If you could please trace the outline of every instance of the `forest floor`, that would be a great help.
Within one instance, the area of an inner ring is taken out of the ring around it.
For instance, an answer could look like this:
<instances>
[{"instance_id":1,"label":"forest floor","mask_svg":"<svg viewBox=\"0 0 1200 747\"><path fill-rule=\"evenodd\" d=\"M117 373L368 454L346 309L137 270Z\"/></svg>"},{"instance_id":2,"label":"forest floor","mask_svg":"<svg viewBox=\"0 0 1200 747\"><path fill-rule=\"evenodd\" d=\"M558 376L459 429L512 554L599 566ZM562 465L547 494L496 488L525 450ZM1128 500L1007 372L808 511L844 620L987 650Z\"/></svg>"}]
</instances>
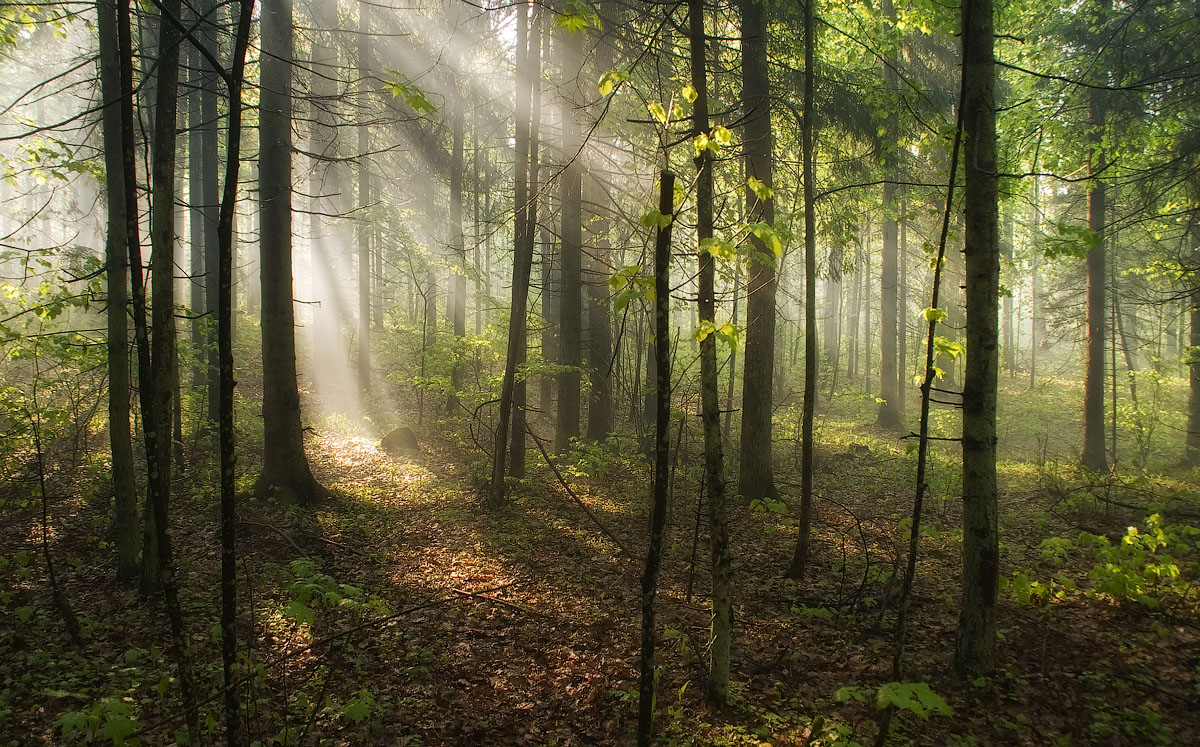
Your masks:
<instances>
[{"instance_id":1,"label":"forest floor","mask_svg":"<svg viewBox=\"0 0 1200 747\"><path fill-rule=\"evenodd\" d=\"M644 551L650 480L643 459L629 440L582 451L559 467L566 482L632 556L603 534L532 448L529 473L508 508L492 513L481 506L483 459L456 430L425 432L421 451L408 459L383 454L376 441L330 424L308 441L315 472L334 494L314 510L249 501L240 508L242 682L252 739L265 744L490 745L605 745L630 743L636 715L641 556ZM898 714L891 744L1200 744L1200 636L1196 536L1181 527L1197 523L1197 484L1163 478L1100 479L1050 461L1003 463L1001 631L998 672L966 683L950 674L958 594L959 520L955 458L939 451L934 461L905 661L906 680L925 683L954 710L950 717L915 706ZM889 580L904 548L913 459L897 436L851 425L823 418L813 562L808 578L798 584L781 578L796 539L784 505L734 505L735 629L731 703L718 709L704 700L708 570L706 521L697 521L695 425L681 442L659 603L660 646L656 728L663 744L871 744L877 728L876 690L890 681L896 586ZM98 490L104 463L87 459L79 470L59 464L51 475L48 543L61 585L84 626L84 647L70 647L51 601L41 546L41 505L26 484L10 480L0 527L0 743L172 743L182 722L165 618L158 605L114 584L106 496ZM207 743L220 735L217 520L211 467L195 465L179 475L172 522L194 657L203 693ZM775 448L784 500L794 495L793 442L781 433ZM1141 527L1134 542L1121 540L1129 524ZM1165 516L1158 530L1146 523L1152 511Z\"/></svg>"}]
</instances>

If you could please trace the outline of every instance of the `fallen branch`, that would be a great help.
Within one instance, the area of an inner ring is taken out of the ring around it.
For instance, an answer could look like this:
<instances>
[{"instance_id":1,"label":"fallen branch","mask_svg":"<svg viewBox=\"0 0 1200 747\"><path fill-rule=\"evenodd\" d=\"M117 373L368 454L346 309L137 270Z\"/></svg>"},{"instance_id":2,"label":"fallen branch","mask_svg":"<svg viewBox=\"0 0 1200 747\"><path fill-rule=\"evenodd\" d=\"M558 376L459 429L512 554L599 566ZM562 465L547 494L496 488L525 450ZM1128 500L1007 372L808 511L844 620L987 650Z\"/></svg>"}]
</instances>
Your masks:
<instances>
[{"instance_id":1,"label":"fallen branch","mask_svg":"<svg viewBox=\"0 0 1200 747\"><path fill-rule=\"evenodd\" d=\"M609 538L622 552L629 560L636 560L633 554L584 502L576 495L558 469L544 447L543 442L527 425L525 430L534 440L540 452L548 465L568 495L578 504L597 526L603 534Z\"/></svg>"}]
</instances>

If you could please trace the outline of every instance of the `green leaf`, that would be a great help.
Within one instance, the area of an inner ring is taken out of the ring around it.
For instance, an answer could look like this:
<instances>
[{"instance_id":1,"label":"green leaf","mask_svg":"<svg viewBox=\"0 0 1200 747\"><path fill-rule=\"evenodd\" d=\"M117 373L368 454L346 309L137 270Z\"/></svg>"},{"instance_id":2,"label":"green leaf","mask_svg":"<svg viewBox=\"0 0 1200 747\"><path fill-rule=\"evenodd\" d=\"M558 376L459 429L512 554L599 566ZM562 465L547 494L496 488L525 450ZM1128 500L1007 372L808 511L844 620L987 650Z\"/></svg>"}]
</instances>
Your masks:
<instances>
[{"instance_id":1,"label":"green leaf","mask_svg":"<svg viewBox=\"0 0 1200 747\"><path fill-rule=\"evenodd\" d=\"M773 197L773 189L769 188L760 180L752 176L747 179L747 184L759 200L765 202Z\"/></svg>"},{"instance_id":2,"label":"green leaf","mask_svg":"<svg viewBox=\"0 0 1200 747\"><path fill-rule=\"evenodd\" d=\"M304 623L312 625L315 619L314 613L311 608L299 601L292 601L283 609L283 614L298 623Z\"/></svg>"},{"instance_id":3,"label":"green leaf","mask_svg":"<svg viewBox=\"0 0 1200 747\"><path fill-rule=\"evenodd\" d=\"M629 74L621 71L610 71L601 76L598 86L599 93L602 97L606 97L611 94L619 83L629 80Z\"/></svg>"},{"instance_id":4,"label":"green leaf","mask_svg":"<svg viewBox=\"0 0 1200 747\"><path fill-rule=\"evenodd\" d=\"M371 715L371 704L365 700L360 698L354 698L349 700L347 704L342 707L342 714L358 725L363 722Z\"/></svg>"},{"instance_id":5,"label":"green leaf","mask_svg":"<svg viewBox=\"0 0 1200 747\"><path fill-rule=\"evenodd\" d=\"M782 243L773 227L766 223L759 222L747 226L747 229L773 253L776 258L780 257L782 253Z\"/></svg>"},{"instance_id":6,"label":"green leaf","mask_svg":"<svg viewBox=\"0 0 1200 747\"><path fill-rule=\"evenodd\" d=\"M666 111L662 104L662 103L655 101L648 104L648 111L653 118L661 124L666 125L668 120Z\"/></svg>"},{"instance_id":7,"label":"green leaf","mask_svg":"<svg viewBox=\"0 0 1200 747\"><path fill-rule=\"evenodd\" d=\"M699 243L700 251L709 253L714 258L730 260L734 259L736 255L736 247L730 242L723 239L713 237L702 239Z\"/></svg>"},{"instance_id":8,"label":"green leaf","mask_svg":"<svg viewBox=\"0 0 1200 747\"><path fill-rule=\"evenodd\" d=\"M641 224L647 228L658 228L663 229L669 226L673 220L673 216L669 215L664 215L660 212L656 210L649 210L641 218Z\"/></svg>"},{"instance_id":9,"label":"green leaf","mask_svg":"<svg viewBox=\"0 0 1200 747\"><path fill-rule=\"evenodd\" d=\"M934 307L928 307L920 312L920 317L927 323L938 323L948 318L948 313L942 309Z\"/></svg>"},{"instance_id":10,"label":"green leaf","mask_svg":"<svg viewBox=\"0 0 1200 747\"><path fill-rule=\"evenodd\" d=\"M710 140L707 134L702 132L693 139L693 145L696 158L700 158L706 150L710 149Z\"/></svg>"},{"instance_id":11,"label":"green leaf","mask_svg":"<svg viewBox=\"0 0 1200 747\"><path fill-rule=\"evenodd\" d=\"M963 344L941 336L935 336L934 341L935 351L939 354L947 356L952 360L957 360L965 355L966 350Z\"/></svg>"},{"instance_id":12,"label":"green leaf","mask_svg":"<svg viewBox=\"0 0 1200 747\"><path fill-rule=\"evenodd\" d=\"M698 93L694 87L689 83L683 87L682 94L689 103L695 102L698 97Z\"/></svg>"},{"instance_id":13,"label":"green leaf","mask_svg":"<svg viewBox=\"0 0 1200 747\"><path fill-rule=\"evenodd\" d=\"M931 714L953 716L953 711L951 707L925 683L910 683L890 682L878 689L876 704L878 711L893 705L896 709L911 711L926 721Z\"/></svg>"},{"instance_id":14,"label":"green leaf","mask_svg":"<svg viewBox=\"0 0 1200 747\"><path fill-rule=\"evenodd\" d=\"M721 146L729 146L732 142L732 132L727 128L723 126L718 126L713 130L711 138Z\"/></svg>"}]
</instances>

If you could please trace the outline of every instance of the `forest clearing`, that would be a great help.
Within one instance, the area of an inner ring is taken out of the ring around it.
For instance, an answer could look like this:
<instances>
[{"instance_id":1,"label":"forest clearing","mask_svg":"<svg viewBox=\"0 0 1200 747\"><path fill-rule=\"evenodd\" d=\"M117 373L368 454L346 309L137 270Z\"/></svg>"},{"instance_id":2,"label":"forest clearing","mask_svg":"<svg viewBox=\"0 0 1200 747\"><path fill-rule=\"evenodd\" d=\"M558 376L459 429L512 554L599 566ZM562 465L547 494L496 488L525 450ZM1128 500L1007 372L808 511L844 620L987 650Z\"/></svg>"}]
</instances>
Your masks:
<instances>
[{"instance_id":1,"label":"forest clearing","mask_svg":"<svg viewBox=\"0 0 1200 747\"><path fill-rule=\"evenodd\" d=\"M1045 2L593 1L152 0L22 1L0 5L0 407L0 744L223 745L1183 745L1200 743L1200 61L1200 9L1180 0Z\"/></svg>"}]
</instances>

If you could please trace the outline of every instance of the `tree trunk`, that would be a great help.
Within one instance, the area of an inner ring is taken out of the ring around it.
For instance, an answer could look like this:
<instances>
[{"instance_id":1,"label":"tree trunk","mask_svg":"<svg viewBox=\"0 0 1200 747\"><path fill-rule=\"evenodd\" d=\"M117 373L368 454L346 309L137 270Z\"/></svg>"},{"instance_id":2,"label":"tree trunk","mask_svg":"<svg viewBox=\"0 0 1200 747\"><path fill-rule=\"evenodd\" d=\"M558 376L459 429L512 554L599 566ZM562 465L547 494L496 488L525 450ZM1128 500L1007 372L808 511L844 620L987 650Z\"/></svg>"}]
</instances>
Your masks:
<instances>
[{"instance_id":1,"label":"tree trunk","mask_svg":"<svg viewBox=\"0 0 1200 747\"><path fill-rule=\"evenodd\" d=\"M373 221L368 218L359 220L357 235L358 253L358 349L357 362L359 391L366 395L371 393L371 351L370 347L372 299L372 241ZM370 5L360 1L358 11L358 45L359 107L364 117L369 117L369 78L371 66ZM358 199L360 214L367 217L371 198L371 179L370 132L367 123L360 123L357 128L358 162ZM453 194L451 201L451 232L455 231ZM457 248L462 252L461 230L459 228ZM461 372L457 366L458 383L453 386L456 390L461 383ZM459 156L461 160L461 139L457 143Z\"/></svg>"},{"instance_id":2,"label":"tree trunk","mask_svg":"<svg viewBox=\"0 0 1200 747\"><path fill-rule=\"evenodd\" d=\"M541 114L541 89L539 84L541 73L541 47L545 40L540 32L545 25L544 14L532 6L527 43L527 65L532 72L530 79L527 145L519 157L523 161L524 197L513 207L519 219L514 224L514 246L520 245L523 256L527 254L530 261L529 277L526 281L527 287L532 273L532 261L537 225L538 201L538 155ZM514 369L517 373L513 384L511 445L509 456L509 472L513 478L524 478L526 469L528 417L528 378L524 370L528 356L528 320L524 319L519 327L519 337L515 348Z\"/></svg>"},{"instance_id":3,"label":"tree trunk","mask_svg":"<svg viewBox=\"0 0 1200 747\"><path fill-rule=\"evenodd\" d=\"M695 158L697 173L698 307L700 329L701 403L704 443L704 484L708 502L713 613L708 684L709 698L722 705L728 700L732 627L732 571L725 489L724 463L717 379L715 300L715 257L706 245L713 237L713 201L714 183L712 151L706 148ZM691 85L696 93L692 119L693 139L710 133L708 108L706 42L703 0L689 0L690 71Z\"/></svg>"},{"instance_id":4,"label":"tree trunk","mask_svg":"<svg viewBox=\"0 0 1200 747\"><path fill-rule=\"evenodd\" d=\"M966 357L963 393L963 597L956 639L955 667L960 673L973 676L989 673L995 668L996 612L999 577L996 452L996 410L998 375L998 342L999 236L997 154L996 150L993 12L991 0L967 0L963 8L963 112L965 152L965 237Z\"/></svg>"},{"instance_id":5,"label":"tree trunk","mask_svg":"<svg viewBox=\"0 0 1200 747\"><path fill-rule=\"evenodd\" d=\"M304 450L296 369L293 296L291 207L292 109L292 0L267 0L262 4L260 27L262 54L260 65L259 180L261 206L260 256L264 447L263 466L255 492L264 497L276 489L283 497L307 506L323 498L328 492L314 479Z\"/></svg>"},{"instance_id":6,"label":"tree trunk","mask_svg":"<svg viewBox=\"0 0 1200 747\"><path fill-rule=\"evenodd\" d=\"M816 255L814 143L815 123L815 0L808 0L804 10L804 34L805 76L803 96L804 116L802 121L801 146L804 205L805 276L805 375L802 411L801 454L801 503L798 520L797 540L792 559L785 574L788 578L799 579L805 575L810 551L814 460L813 426L817 392L818 348L816 311Z\"/></svg>"},{"instance_id":7,"label":"tree trunk","mask_svg":"<svg viewBox=\"0 0 1200 747\"><path fill-rule=\"evenodd\" d=\"M466 328L466 290L467 260L463 232L463 193L465 115L461 107L453 116L452 131L452 149L450 181L450 225L452 250L456 253L460 271L453 274L452 294L454 298L452 323L455 340L449 408L452 413L458 408L458 393L463 386L465 367L464 357Z\"/></svg>"},{"instance_id":8,"label":"tree trunk","mask_svg":"<svg viewBox=\"0 0 1200 747\"><path fill-rule=\"evenodd\" d=\"M559 57L561 64L559 87L562 134L560 161L563 165L560 190L561 218L561 281L560 285L558 363L565 368L558 376L558 399L555 448L558 453L569 450L571 439L579 437L580 416L581 317L582 313L582 164L579 152L582 140L573 92L578 91L581 66L580 43L565 26L559 28Z\"/></svg>"},{"instance_id":9,"label":"tree trunk","mask_svg":"<svg viewBox=\"0 0 1200 747\"><path fill-rule=\"evenodd\" d=\"M772 404L776 315L776 264L778 260L758 237L751 237L755 256L750 262L743 388L742 433L739 462L739 491L744 499L778 498L773 475L772 452ZM742 28L744 135L747 177L758 179L768 191L773 187L773 148L766 36L766 5L756 0L741 0ZM774 225L774 198L760 199L754 189L747 191L748 223L760 222Z\"/></svg>"},{"instance_id":10,"label":"tree trunk","mask_svg":"<svg viewBox=\"0 0 1200 747\"><path fill-rule=\"evenodd\" d=\"M898 293L899 252L898 247L899 230L895 213L898 207L896 198L897 152L899 147L898 116L890 107L885 126L884 159L884 183L882 197L884 216L881 232L882 236L880 283L881 312L880 317L880 403L877 415L877 426L891 430L900 430L905 423L900 397L900 372L903 368L898 350L901 326ZM883 62L883 80L890 94L894 96L899 84L893 55ZM895 25L896 13L892 0L883 0L882 9L889 28Z\"/></svg>"},{"instance_id":11,"label":"tree trunk","mask_svg":"<svg viewBox=\"0 0 1200 747\"><path fill-rule=\"evenodd\" d=\"M216 276L219 248L217 225L219 217L218 164L218 111L216 70L206 60L200 59L199 115L200 143L203 155L200 180L201 188L200 196L203 225L203 237L205 276L205 347L200 359L207 362L206 405L206 418L216 424L219 414L219 363L216 342L215 318L218 301L218 284ZM196 6L203 19L199 27L199 38L208 50L219 51L217 15L218 11L216 0L204 0Z\"/></svg>"},{"instance_id":12,"label":"tree trunk","mask_svg":"<svg viewBox=\"0 0 1200 747\"><path fill-rule=\"evenodd\" d=\"M1106 155L1103 149L1106 114L1104 91L1094 88L1089 91L1088 165L1090 178L1087 198L1088 228L1093 234L1095 244L1088 248L1086 261L1087 281L1087 330L1084 387L1084 428L1081 461L1084 466L1094 471L1106 471L1104 407L1106 314L1105 284L1106 280L1106 256L1104 234L1105 229L1106 187L1100 176L1106 168ZM1101 4L1106 4L1108 0L1101 0Z\"/></svg>"},{"instance_id":13,"label":"tree trunk","mask_svg":"<svg viewBox=\"0 0 1200 747\"><path fill-rule=\"evenodd\" d=\"M591 258L589 262L589 278L586 283L588 301L589 377L590 385L587 426L587 439L594 442L602 442L612 429L612 384L613 342L609 316L608 259L611 245L609 211L611 206L606 204L605 193L598 182L591 180L592 205L596 211L588 227Z\"/></svg>"},{"instance_id":14,"label":"tree trunk","mask_svg":"<svg viewBox=\"0 0 1200 747\"><path fill-rule=\"evenodd\" d=\"M1011 377L1016 375L1016 361L1017 345L1015 335L1014 305L1012 291L1016 283L1014 258L1015 212L1010 208L1005 211L1004 221L1003 241L1001 245L1004 271L1011 277L1009 291L1002 297L1002 317L1003 343L1005 369Z\"/></svg>"},{"instance_id":15,"label":"tree trunk","mask_svg":"<svg viewBox=\"0 0 1200 747\"><path fill-rule=\"evenodd\" d=\"M130 419L130 372L128 325L129 291L127 193L133 193L136 205L136 184L127 182L123 167L122 113L127 104L122 101L124 91L122 67L131 63L123 58L130 53L119 42L117 1L100 0L98 7L98 28L100 79L105 106L102 115L107 213L106 255L107 311L108 413L114 501L114 535L117 552L117 580L124 585L137 579L139 543L137 520L137 493Z\"/></svg>"},{"instance_id":16,"label":"tree trunk","mask_svg":"<svg viewBox=\"0 0 1200 747\"><path fill-rule=\"evenodd\" d=\"M495 432L491 483L489 491L489 507L499 508L505 500L505 471L518 363L524 359L529 282L532 266L532 245L525 242L528 198L527 166L530 150L530 123L531 117L530 88L533 79L528 74L530 65L528 7L524 2L517 6L516 83L516 191L515 195L516 225L514 236L514 261L506 360L502 382L498 422ZM519 448L524 449L524 433Z\"/></svg>"},{"instance_id":17,"label":"tree trunk","mask_svg":"<svg viewBox=\"0 0 1200 747\"><path fill-rule=\"evenodd\" d=\"M1195 287L1189 295L1190 310L1188 314L1190 324L1189 345L1185 359L1189 374L1189 386L1188 409L1185 443L1185 465L1194 467L1200 464L1200 284L1194 276L1191 281ZM1190 233L1193 245L1192 254L1194 258L1200 259L1200 215L1193 215ZM1200 198L1200 188L1196 188L1194 199Z\"/></svg>"},{"instance_id":18,"label":"tree trunk","mask_svg":"<svg viewBox=\"0 0 1200 747\"><path fill-rule=\"evenodd\" d=\"M652 742L653 710L655 698L655 605L658 577L662 560L668 502L671 378L670 355L670 247L673 222L658 228L655 243L655 336L659 343L655 346L656 372L654 467L652 490L653 501L650 522L650 539L641 581L642 603L638 736L638 747L648 747ZM674 174L665 170L661 174L659 213L673 218Z\"/></svg>"},{"instance_id":19,"label":"tree trunk","mask_svg":"<svg viewBox=\"0 0 1200 747\"><path fill-rule=\"evenodd\" d=\"M233 335L234 218L236 209L242 127L242 93L246 57L253 13L253 0L241 0L232 66L227 79L229 106L224 189L220 204L217 229L218 247L218 285L217 332L219 367L219 420L221 519L221 645L227 744L231 747L243 745L240 715L240 701L236 667L237 659L236 608L237 596L236 536L237 506L235 482L236 455L235 448Z\"/></svg>"},{"instance_id":20,"label":"tree trunk","mask_svg":"<svg viewBox=\"0 0 1200 747\"><path fill-rule=\"evenodd\" d=\"M155 123L151 159L152 181L151 225L152 309L151 368L139 374L149 377L153 409L145 420L144 436L146 443L149 491L157 553L157 566L153 571L153 579L164 594L189 734L199 736L199 714L196 707L196 690L190 663L185 621L178 595L168 523L172 473L172 420L175 406L176 336L174 300L176 163L177 87L179 64L180 32L172 19L180 19L180 0L163 0L159 25L159 33Z\"/></svg>"}]
</instances>

